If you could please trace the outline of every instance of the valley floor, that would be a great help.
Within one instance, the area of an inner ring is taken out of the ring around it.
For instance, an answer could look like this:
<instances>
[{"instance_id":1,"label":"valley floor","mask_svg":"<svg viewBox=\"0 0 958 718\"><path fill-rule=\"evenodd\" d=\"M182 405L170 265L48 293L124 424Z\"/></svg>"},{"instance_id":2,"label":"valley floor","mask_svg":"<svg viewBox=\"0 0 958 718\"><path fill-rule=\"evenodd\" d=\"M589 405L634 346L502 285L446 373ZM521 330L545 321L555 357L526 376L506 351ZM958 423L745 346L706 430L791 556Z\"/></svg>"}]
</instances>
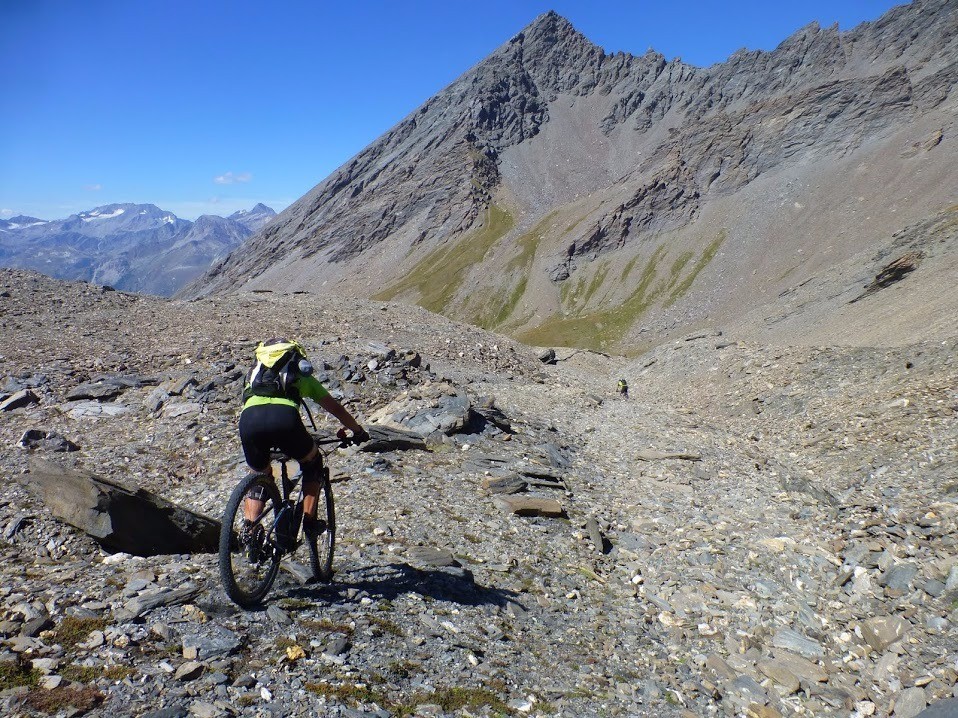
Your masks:
<instances>
[{"instance_id":1,"label":"valley floor","mask_svg":"<svg viewBox=\"0 0 958 718\"><path fill-rule=\"evenodd\" d=\"M559 348L557 364L541 364L534 349L406 306L260 294L191 302L169 302L4 270L0 273L1 393L30 390L40 402L0 414L0 559L0 704L8 715L60 714L182 716L272 715L809 716L915 716L929 704L958 697L958 339L893 348L763 347L710 331L665 344L632 361ZM299 338L353 411L364 418L406 394L427 401L451 393L468 396L475 407L495 405L511 425L437 439L431 451L341 452L331 457L339 525L333 583L302 585L283 571L262 611L244 612L224 598L212 554L141 557L106 553L84 534L60 522L28 491L30 455L68 463L216 517L243 469L236 431L239 381L256 339L287 332ZM529 493L560 501L564 518L522 517L505 512L484 485L500 474L527 481ZM18 446L28 428L60 433L81 448L68 454ZM130 385L111 398L69 400L77 387L120 376ZM130 608L165 589L184 589L184 600L131 615ZM382 344L423 360L421 367L384 361ZM614 393L619 376L630 382L630 399Z\"/></svg>"}]
</instances>

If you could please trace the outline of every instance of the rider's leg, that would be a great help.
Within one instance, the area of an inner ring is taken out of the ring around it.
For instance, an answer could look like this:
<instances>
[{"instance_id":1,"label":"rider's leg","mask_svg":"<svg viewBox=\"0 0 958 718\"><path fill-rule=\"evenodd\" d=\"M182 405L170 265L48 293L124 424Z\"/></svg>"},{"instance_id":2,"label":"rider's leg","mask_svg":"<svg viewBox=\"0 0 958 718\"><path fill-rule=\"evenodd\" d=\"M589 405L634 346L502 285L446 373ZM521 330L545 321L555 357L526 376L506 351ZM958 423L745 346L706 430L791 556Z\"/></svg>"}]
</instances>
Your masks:
<instances>
[{"instance_id":1,"label":"rider's leg","mask_svg":"<svg viewBox=\"0 0 958 718\"><path fill-rule=\"evenodd\" d=\"M299 460L303 483L303 498L304 516L315 517L316 511L317 496L320 488L319 475L322 465L321 459L319 455L318 448L314 446L306 456Z\"/></svg>"},{"instance_id":2,"label":"rider's leg","mask_svg":"<svg viewBox=\"0 0 958 718\"><path fill-rule=\"evenodd\" d=\"M244 515L247 520L251 522L255 521L259 517L263 510L266 497L266 491L260 486L256 486L247 495L244 502ZM272 477L272 466L268 464L265 469L259 470L252 467L255 472L266 476L271 479Z\"/></svg>"}]
</instances>

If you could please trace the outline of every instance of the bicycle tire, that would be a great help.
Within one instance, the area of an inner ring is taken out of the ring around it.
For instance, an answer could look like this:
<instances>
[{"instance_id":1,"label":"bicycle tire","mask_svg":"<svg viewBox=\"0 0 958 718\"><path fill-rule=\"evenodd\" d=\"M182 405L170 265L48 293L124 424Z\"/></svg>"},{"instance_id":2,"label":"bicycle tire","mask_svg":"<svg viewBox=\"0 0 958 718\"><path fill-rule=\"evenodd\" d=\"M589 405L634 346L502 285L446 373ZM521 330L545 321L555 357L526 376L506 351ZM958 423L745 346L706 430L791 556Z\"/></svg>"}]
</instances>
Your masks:
<instances>
[{"instance_id":1,"label":"bicycle tire","mask_svg":"<svg viewBox=\"0 0 958 718\"><path fill-rule=\"evenodd\" d=\"M311 568L315 579L325 582L331 581L332 575L332 566L335 543L335 509L328 468L324 467L320 484L320 490L317 496L317 518L322 519L323 508L325 508L325 530L318 534L305 537L309 549Z\"/></svg>"},{"instance_id":2,"label":"bicycle tire","mask_svg":"<svg viewBox=\"0 0 958 718\"><path fill-rule=\"evenodd\" d=\"M259 605L271 588L280 567L281 553L276 543L275 525L277 516L282 507L282 503L278 488L272 478L259 474L251 474L243 479L233 490L223 515L219 543L219 573L227 596L235 603L245 609ZM266 493L263 509L246 537L241 538L244 518L244 501L254 487L261 487Z\"/></svg>"}]
</instances>

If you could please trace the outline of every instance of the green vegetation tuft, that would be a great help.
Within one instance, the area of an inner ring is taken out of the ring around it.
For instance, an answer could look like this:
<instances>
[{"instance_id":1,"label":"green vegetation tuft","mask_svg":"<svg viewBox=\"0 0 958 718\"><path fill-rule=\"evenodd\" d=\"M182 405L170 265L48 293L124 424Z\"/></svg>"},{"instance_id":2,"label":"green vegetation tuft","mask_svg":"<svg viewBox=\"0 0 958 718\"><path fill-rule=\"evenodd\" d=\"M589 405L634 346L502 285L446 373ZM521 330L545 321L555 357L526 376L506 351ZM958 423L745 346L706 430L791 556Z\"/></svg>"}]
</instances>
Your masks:
<instances>
[{"instance_id":1,"label":"green vegetation tuft","mask_svg":"<svg viewBox=\"0 0 958 718\"><path fill-rule=\"evenodd\" d=\"M308 682L305 686L306 690L312 693L329 698L334 698L345 703L375 703L381 706L387 705L387 701L383 695L367 686L353 683L345 683L338 685L334 685L324 682Z\"/></svg>"},{"instance_id":2,"label":"green vegetation tuft","mask_svg":"<svg viewBox=\"0 0 958 718\"><path fill-rule=\"evenodd\" d=\"M377 627L385 633L388 633L400 637L405 635L403 631L396 623L389 619L374 615L370 615L368 619L371 624Z\"/></svg>"},{"instance_id":3,"label":"green vegetation tuft","mask_svg":"<svg viewBox=\"0 0 958 718\"><path fill-rule=\"evenodd\" d=\"M289 598L284 598L277 604L286 611L294 611L305 610L313 607L314 603L305 599Z\"/></svg>"},{"instance_id":4,"label":"green vegetation tuft","mask_svg":"<svg viewBox=\"0 0 958 718\"><path fill-rule=\"evenodd\" d=\"M724 228L693 264L694 254L690 252L683 253L673 261L665 277L659 267L666 259L666 246L658 246L644 266L637 286L621 304L610 308L582 313L583 308L607 278L608 267L601 265L587 286L581 274L573 283L567 282L560 289L560 299L567 313L550 317L538 325L519 334L520 341L539 346L569 346L600 350L608 349L618 343L629 329L657 302L662 301L666 307L671 305L687 292L699 274L712 260L728 235ZM623 278L629 275L638 262L637 257L629 261L622 273Z\"/></svg>"},{"instance_id":5,"label":"green vegetation tuft","mask_svg":"<svg viewBox=\"0 0 958 718\"><path fill-rule=\"evenodd\" d=\"M79 688L71 686L60 686L51 690L34 689L29 692L24 700L24 705L34 710L49 714L59 713L71 708L81 713L88 712L102 703L105 695L90 685Z\"/></svg>"},{"instance_id":6,"label":"green vegetation tuft","mask_svg":"<svg viewBox=\"0 0 958 718\"><path fill-rule=\"evenodd\" d=\"M510 213L494 204L489 204L483 224L477 230L469 232L456 243L440 247L431 252L412 268L404 279L372 297L376 300L389 301L403 294L415 291L419 296L418 304L428 310L439 313L447 310L471 268L482 261L491 248L514 226L514 219Z\"/></svg>"},{"instance_id":7,"label":"green vegetation tuft","mask_svg":"<svg viewBox=\"0 0 958 718\"><path fill-rule=\"evenodd\" d=\"M608 262L603 261L596 271L583 296L579 300L583 306L586 306L595 293L602 285L609 271L609 267Z\"/></svg>"},{"instance_id":8,"label":"green vegetation tuft","mask_svg":"<svg viewBox=\"0 0 958 718\"><path fill-rule=\"evenodd\" d=\"M510 276L510 282L516 282L509 292L491 292L486 289L483 293L484 297L483 306L472 318L473 323L485 329L493 329L505 323L513 313L526 289L533 262L542 236L554 220L557 211L554 211L541 220L530 230L517 238L516 245L519 249L519 254L511 259L506 265L504 273Z\"/></svg>"},{"instance_id":9,"label":"green vegetation tuft","mask_svg":"<svg viewBox=\"0 0 958 718\"><path fill-rule=\"evenodd\" d=\"M619 340L659 296L662 289L653 289L652 285L657 276L657 268L665 253L665 248L660 246L652 255L646 265L638 286L620 306L593 312L580 316L553 316L538 326L520 334L519 339L527 343L543 346L572 346L596 349L603 349Z\"/></svg>"},{"instance_id":10,"label":"green vegetation tuft","mask_svg":"<svg viewBox=\"0 0 958 718\"><path fill-rule=\"evenodd\" d=\"M634 267L639 257L635 256L626 264L620 276L620 281L626 281Z\"/></svg>"},{"instance_id":11,"label":"green vegetation tuft","mask_svg":"<svg viewBox=\"0 0 958 718\"><path fill-rule=\"evenodd\" d=\"M71 649L81 642L85 641L93 631L101 631L108 625L105 618L87 618L71 616L65 616L57 627L54 634L55 641L65 649Z\"/></svg>"},{"instance_id":12,"label":"green vegetation tuft","mask_svg":"<svg viewBox=\"0 0 958 718\"><path fill-rule=\"evenodd\" d=\"M347 624L334 622L328 619L315 620L309 619L304 619L299 621L300 626L310 632L314 632L341 633L349 637L354 631L353 627Z\"/></svg>"},{"instance_id":13,"label":"green vegetation tuft","mask_svg":"<svg viewBox=\"0 0 958 718\"><path fill-rule=\"evenodd\" d=\"M438 689L429 693L422 693L414 695L404 704L396 707L396 716L409 716L414 714L417 706L425 704L439 705L445 712L449 713L463 709L476 710L487 706L494 712L506 715L511 715L512 711L504 701L494 692L486 688L454 687Z\"/></svg>"},{"instance_id":14,"label":"green vegetation tuft","mask_svg":"<svg viewBox=\"0 0 958 718\"><path fill-rule=\"evenodd\" d=\"M102 678L115 681L123 680L135 674L136 670L129 666L115 664L108 666L83 666L75 664L69 664L58 672L69 681L80 683L89 683Z\"/></svg>"},{"instance_id":15,"label":"green vegetation tuft","mask_svg":"<svg viewBox=\"0 0 958 718\"><path fill-rule=\"evenodd\" d=\"M706 248L703 254L696 263L688 274L674 287L664 305L669 306L684 295L694 282L698 275L712 260L727 237L727 230L722 229L719 234Z\"/></svg>"},{"instance_id":16,"label":"green vegetation tuft","mask_svg":"<svg viewBox=\"0 0 958 718\"><path fill-rule=\"evenodd\" d=\"M41 676L41 671L19 661L0 661L0 691L21 686L25 686L32 687L37 685Z\"/></svg>"}]
</instances>

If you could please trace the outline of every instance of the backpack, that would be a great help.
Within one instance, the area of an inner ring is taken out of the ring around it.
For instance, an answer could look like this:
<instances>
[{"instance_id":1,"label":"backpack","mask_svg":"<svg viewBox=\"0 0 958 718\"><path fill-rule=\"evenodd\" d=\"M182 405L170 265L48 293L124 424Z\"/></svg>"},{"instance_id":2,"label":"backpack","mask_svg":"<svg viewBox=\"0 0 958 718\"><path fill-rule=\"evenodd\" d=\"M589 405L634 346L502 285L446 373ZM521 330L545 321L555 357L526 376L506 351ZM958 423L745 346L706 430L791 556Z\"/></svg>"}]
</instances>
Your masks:
<instances>
[{"instance_id":1,"label":"backpack","mask_svg":"<svg viewBox=\"0 0 958 718\"><path fill-rule=\"evenodd\" d=\"M256 362L248 373L244 385L243 402L254 396L289 399L300 405L302 398L295 385L300 376L312 373L312 367L306 359L304 350L298 343L282 339L271 339L258 345L255 352Z\"/></svg>"}]
</instances>

